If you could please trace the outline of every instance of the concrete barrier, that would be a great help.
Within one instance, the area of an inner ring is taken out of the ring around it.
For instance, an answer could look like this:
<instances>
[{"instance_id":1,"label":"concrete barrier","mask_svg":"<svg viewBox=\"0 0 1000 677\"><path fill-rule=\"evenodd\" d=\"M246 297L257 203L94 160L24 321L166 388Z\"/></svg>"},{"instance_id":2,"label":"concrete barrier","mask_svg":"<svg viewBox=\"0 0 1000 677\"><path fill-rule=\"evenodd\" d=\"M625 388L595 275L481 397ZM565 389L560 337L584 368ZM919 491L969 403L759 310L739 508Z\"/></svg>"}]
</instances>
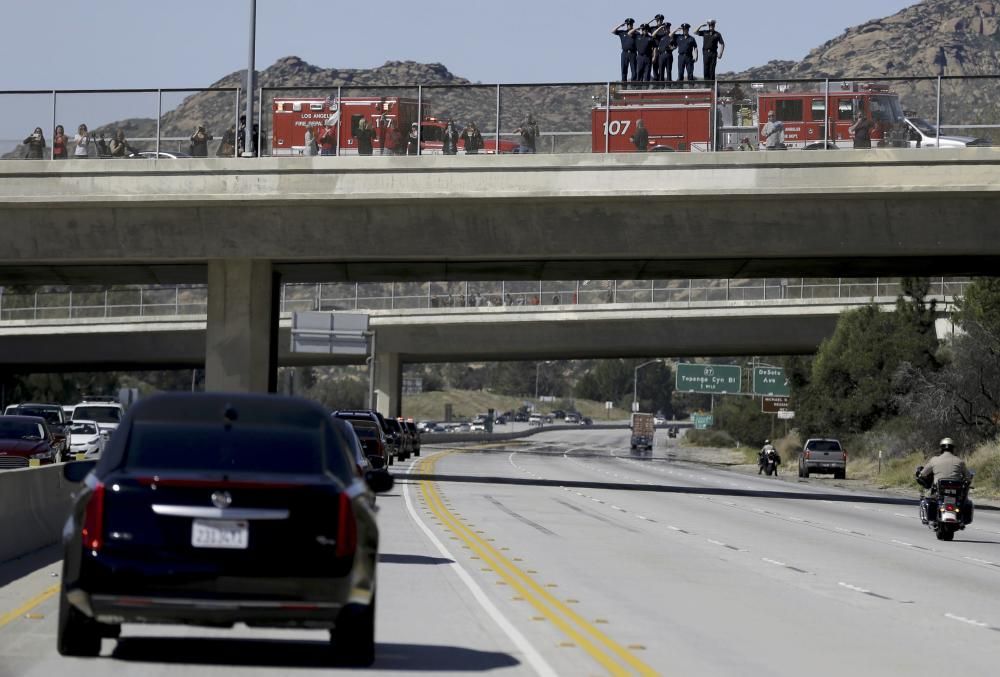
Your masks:
<instances>
[{"instance_id":1,"label":"concrete barrier","mask_svg":"<svg viewBox=\"0 0 1000 677\"><path fill-rule=\"evenodd\" d=\"M0 562L16 558L60 541L63 527L70 510L72 493L79 485L68 482L62 477L63 465L0 471L0 497L3 507L0 517Z\"/></svg>"}]
</instances>

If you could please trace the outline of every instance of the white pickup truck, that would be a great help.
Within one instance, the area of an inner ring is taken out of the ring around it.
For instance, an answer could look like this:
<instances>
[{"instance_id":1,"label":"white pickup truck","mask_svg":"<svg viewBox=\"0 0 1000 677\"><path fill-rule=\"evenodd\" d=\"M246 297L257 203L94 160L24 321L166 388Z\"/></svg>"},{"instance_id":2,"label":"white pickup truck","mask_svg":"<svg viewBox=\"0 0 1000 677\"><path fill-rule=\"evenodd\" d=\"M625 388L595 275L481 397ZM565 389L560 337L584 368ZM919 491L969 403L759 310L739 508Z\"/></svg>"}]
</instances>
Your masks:
<instances>
[{"instance_id":1,"label":"white pickup truck","mask_svg":"<svg viewBox=\"0 0 1000 677\"><path fill-rule=\"evenodd\" d=\"M922 147L959 148L964 147L989 146L993 144L989 139L963 136L941 135L938 139L936 127L925 119L916 117L905 117L904 121L909 135L909 147Z\"/></svg>"}]
</instances>

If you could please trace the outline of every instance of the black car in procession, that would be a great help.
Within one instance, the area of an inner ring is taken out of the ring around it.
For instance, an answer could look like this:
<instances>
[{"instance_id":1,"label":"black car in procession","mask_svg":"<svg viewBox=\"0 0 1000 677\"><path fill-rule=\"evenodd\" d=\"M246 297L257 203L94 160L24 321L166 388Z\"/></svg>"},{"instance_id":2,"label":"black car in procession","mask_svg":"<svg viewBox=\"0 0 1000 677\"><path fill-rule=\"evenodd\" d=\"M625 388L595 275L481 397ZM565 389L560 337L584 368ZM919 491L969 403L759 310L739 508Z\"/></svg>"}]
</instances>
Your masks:
<instances>
[{"instance_id":1,"label":"black car in procession","mask_svg":"<svg viewBox=\"0 0 1000 677\"><path fill-rule=\"evenodd\" d=\"M61 655L96 656L103 637L117 637L124 622L185 624L228 627L240 621L250 626L329 629L336 659L347 664L366 665L373 661L378 534L371 492L391 489L392 477L383 472L363 478L325 410L317 404L295 398L210 393L157 395L132 406L99 460L69 463L63 471L69 481L84 481L63 534L65 547L57 646Z\"/></svg>"}]
</instances>

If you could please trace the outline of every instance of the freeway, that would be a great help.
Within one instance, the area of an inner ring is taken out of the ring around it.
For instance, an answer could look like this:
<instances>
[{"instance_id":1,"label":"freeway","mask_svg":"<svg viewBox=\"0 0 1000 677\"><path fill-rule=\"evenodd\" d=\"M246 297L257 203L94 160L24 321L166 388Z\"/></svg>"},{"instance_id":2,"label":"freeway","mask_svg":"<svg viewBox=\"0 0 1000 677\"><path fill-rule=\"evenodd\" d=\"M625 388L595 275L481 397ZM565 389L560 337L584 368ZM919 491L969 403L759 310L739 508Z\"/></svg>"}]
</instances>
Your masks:
<instances>
[{"instance_id":1,"label":"freeway","mask_svg":"<svg viewBox=\"0 0 1000 677\"><path fill-rule=\"evenodd\" d=\"M424 456L395 467L398 487L379 499L382 536L376 672L541 674L864 675L994 674L1000 636L1000 614L994 601L1000 589L1000 514L982 509L953 543L939 543L918 521L912 499L833 487L826 480L783 481L684 462L674 441L661 436L652 459L628 457L626 430L547 431L521 443L426 448ZM55 652L57 601L51 592L60 570L54 549L0 569L0 677L72 674L202 675L316 671L325 665L321 632L125 626L121 641L106 640L99 660L61 659Z\"/></svg>"}]
</instances>

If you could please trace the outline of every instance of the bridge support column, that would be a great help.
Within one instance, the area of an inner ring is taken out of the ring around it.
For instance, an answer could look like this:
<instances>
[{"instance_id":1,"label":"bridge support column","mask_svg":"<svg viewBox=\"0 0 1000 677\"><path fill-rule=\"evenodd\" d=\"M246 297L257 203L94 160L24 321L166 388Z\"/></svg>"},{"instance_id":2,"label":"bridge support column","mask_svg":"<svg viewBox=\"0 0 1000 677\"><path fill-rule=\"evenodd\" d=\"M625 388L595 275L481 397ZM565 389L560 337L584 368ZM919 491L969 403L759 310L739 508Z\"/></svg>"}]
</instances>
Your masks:
<instances>
[{"instance_id":1,"label":"bridge support column","mask_svg":"<svg viewBox=\"0 0 1000 677\"><path fill-rule=\"evenodd\" d=\"M377 353L375 364L375 385L376 407L384 416L393 417L398 417L401 413L402 381L402 364L398 353Z\"/></svg>"},{"instance_id":2,"label":"bridge support column","mask_svg":"<svg viewBox=\"0 0 1000 677\"><path fill-rule=\"evenodd\" d=\"M206 390L256 393L277 392L277 340L280 282L269 261L254 259L211 260L208 264L208 305L206 339Z\"/></svg>"}]
</instances>

